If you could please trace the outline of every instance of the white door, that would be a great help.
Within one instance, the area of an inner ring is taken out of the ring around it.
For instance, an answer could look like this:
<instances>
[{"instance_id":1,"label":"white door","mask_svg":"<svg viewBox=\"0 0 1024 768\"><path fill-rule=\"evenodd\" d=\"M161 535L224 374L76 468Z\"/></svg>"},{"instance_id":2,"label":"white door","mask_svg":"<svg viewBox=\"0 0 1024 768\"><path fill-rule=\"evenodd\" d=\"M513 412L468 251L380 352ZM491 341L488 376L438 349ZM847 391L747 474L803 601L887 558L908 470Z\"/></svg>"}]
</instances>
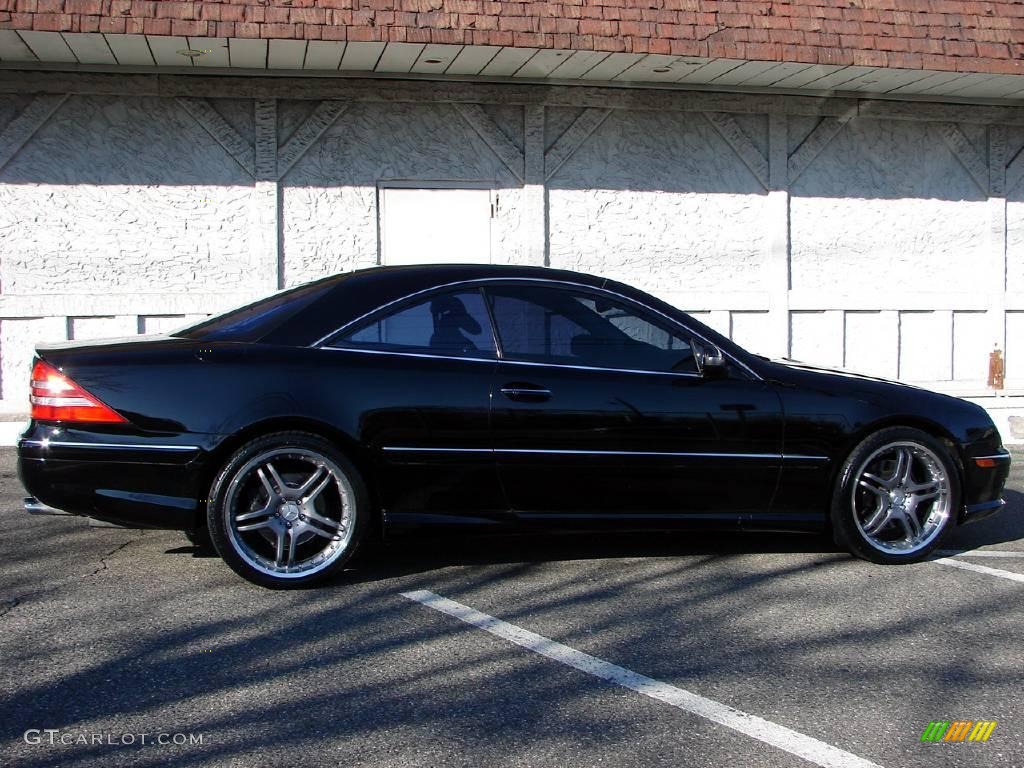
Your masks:
<instances>
[{"instance_id":1,"label":"white door","mask_svg":"<svg viewBox=\"0 0 1024 768\"><path fill-rule=\"evenodd\" d=\"M381 189L381 260L384 265L443 263L491 263L491 191L487 189L427 189L388 187Z\"/></svg>"}]
</instances>

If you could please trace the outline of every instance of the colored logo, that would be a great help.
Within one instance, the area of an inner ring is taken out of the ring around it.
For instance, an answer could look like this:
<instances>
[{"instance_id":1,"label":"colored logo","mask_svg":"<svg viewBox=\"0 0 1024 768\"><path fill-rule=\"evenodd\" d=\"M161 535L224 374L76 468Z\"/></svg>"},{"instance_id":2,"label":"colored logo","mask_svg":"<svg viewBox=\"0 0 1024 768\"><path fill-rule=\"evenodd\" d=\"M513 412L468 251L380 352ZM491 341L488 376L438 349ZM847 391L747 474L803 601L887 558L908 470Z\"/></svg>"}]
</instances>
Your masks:
<instances>
[{"instance_id":1,"label":"colored logo","mask_svg":"<svg viewBox=\"0 0 1024 768\"><path fill-rule=\"evenodd\" d=\"M962 742L966 741L979 742L987 741L997 724L997 721L979 720L981 721L932 721L925 728L920 738L921 742Z\"/></svg>"}]
</instances>

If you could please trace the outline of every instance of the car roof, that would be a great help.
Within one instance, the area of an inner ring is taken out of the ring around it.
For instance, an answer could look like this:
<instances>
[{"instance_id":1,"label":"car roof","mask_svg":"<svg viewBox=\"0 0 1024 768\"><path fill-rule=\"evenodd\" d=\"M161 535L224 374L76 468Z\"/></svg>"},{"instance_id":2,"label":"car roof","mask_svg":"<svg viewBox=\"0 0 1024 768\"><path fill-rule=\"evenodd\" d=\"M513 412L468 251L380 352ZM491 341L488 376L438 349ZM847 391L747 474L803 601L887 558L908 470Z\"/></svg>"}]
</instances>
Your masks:
<instances>
[{"instance_id":1,"label":"car roof","mask_svg":"<svg viewBox=\"0 0 1024 768\"><path fill-rule=\"evenodd\" d=\"M600 288L612 283L606 278L569 271L537 266L481 264L431 264L427 265L404 265L371 267L326 278L317 282L329 287L323 296L292 319L285 322L265 337L265 341L287 344L307 344L332 332L346 322L350 322L385 305L423 291L462 282L499 279L530 279L562 281ZM631 289L615 284L617 288Z\"/></svg>"},{"instance_id":2,"label":"car roof","mask_svg":"<svg viewBox=\"0 0 1024 768\"><path fill-rule=\"evenodd\" d=\"M417 281L427 288L460 281L508 278L527 278L570 281L598 287L607 282L606 278L572 271L540 266L497 264L456 263L437 263L439 264L377 266L354 271L337 277L347 279L359 278L359 282L374 283L384 286L390 284L407 285Z\"/></svg>"},{"instance_id":3,"label":"car roof","mask_svg":"<svg viewBox=\"0 0 1024 768\"><path fill-rule=\"evenodd\" d=\"M330 276L301 285L177 333L185 337L202 338L203 329L211 323L232 322L232 315L249 313L259 315L268 304L273 308L291 304L297 308L278 322L269 318L262 329L258 316L255 322L246 317L227 333L220 333L216 340L237 341L255 341L292 346L312 346L343 327L390 304L420 293L450 286L456 291L459 283L504 279L553 281L607 290L651 308L665 316L687 324L701 336L722 348L745 364L754 358L725 336L690 317L677 308L637 288L604 277L540 266L453 263L443 264L379 266Z\"/></svg>"}]
</instances>

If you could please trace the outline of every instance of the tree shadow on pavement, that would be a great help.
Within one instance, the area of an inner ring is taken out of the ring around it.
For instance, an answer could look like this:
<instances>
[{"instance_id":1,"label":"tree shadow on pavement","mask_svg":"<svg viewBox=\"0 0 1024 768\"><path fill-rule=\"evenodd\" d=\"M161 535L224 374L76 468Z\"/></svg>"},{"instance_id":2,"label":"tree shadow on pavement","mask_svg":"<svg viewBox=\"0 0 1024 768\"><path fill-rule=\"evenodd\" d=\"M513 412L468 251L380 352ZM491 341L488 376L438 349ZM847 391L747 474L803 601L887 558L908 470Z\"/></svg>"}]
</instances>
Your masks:
<instances>
[{"instance_id":1,"label":"tree shadow on pavement","mask_svg":"<svg viewBox=\"0 0 1024 768\"><path fill-rule=\"evenodd\" d=\"M904 735L914 747L917 725L983 693L991 701L1016 702L1024 673L1009 657L979 658L975 645L996 636L1002 648L1020 642L1019 605L1000 582L958 597L970 574L928 563L891 569L860 562L837 550L826 536L719 533L526 535L513 537L414 537L366 550L347 573L318 589L293 592L264 591L240 580L218 562L163 554L191 550L168 532L151 532L117 549L105 546L102 567L81 563L73 576L45 583L46 574L66 568L99 535L120 539L125 532L91 532L59 521L37 523L21 549L9 548L19 570L9 584L47 583L1 616L0 763L35 768L198 766L564 764L591 749L609 764L663 764L669 749L698 749L698 741L725 737L637 696L623 705L609 684L554 664L402 598L403 591L428 589L630 669L781 722L885 764L920 765L921 755L898 752ZM73 732L201 732L209 739L200 746L26 745L22 735L27 728L58 728ZM1022 494L1010 492L1004 513L956 532L982 545L1020 540ZM743 765L748 742L729 736L723 757ZM825 701L840 702L844 717L823 717ZM860 745L851 733L876 734Z\"/></svg>"}]
</instances>

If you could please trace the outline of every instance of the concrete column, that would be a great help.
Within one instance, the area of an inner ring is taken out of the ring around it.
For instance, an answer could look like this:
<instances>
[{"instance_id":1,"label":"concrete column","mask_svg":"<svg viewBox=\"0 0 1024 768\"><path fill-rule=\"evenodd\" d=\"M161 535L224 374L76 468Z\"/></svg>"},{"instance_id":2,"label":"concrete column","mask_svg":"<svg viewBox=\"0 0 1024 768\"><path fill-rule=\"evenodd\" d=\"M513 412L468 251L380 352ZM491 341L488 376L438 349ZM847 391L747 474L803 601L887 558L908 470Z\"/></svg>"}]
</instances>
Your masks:
<instances>
[{"instance_id":1,"label":"concrete column","mask_svg":"<svg viewBox=\"0 0 1024 768\"><path fill-rule=\"evenodd\" d=\"M252 235L260 266L259 286L264 291L272 291L284 286L285 281L282 246L280 238L281 202L277 170L277 157L278 149L276 100L268 99L255 101L255 185L251 213Z\"/></svg>"},{"instance_id":2,"label":"concrete column","mask_svg":"<svg viewBox=\"0 0 1024 768\"><path fill-rule=\"evenodd\" d=\"M527 264L548 266L547 203L545 176L545 112L543 106L528 104L525 108L524 127L524 176L523 251Z\"/></svg>"},{"instance_id":3,"label":"concrete column","mask_svg":"<svg viewBox=\"0 0 1024 768\"><path fill-rule=\"evenodd\" d=\"M1006 355L1007 225L1006 181L1007 149L1007 136L1005 126L991 125L988 132L988 160L989 182L988 208L989 212L989 254L992 278L990 287L991 295L989 310L989 350L996 344Z\"/></svg>"},{"instance_id":4,"label":"concrete column","mask_svg":"<svg viewBox=\"0 0 1024 768\"><path fill-rule=\"evenodd\" d=\"M767 213L768 249L766 269L770 307L769 318L772 328L773 349L765 351L778 356L789 356L791 344L789 296L790 282L790 230L789 215L787 114L771 113L769 117L769 145L768 149L769 183Z\"/></svg>"}]
</instances>

